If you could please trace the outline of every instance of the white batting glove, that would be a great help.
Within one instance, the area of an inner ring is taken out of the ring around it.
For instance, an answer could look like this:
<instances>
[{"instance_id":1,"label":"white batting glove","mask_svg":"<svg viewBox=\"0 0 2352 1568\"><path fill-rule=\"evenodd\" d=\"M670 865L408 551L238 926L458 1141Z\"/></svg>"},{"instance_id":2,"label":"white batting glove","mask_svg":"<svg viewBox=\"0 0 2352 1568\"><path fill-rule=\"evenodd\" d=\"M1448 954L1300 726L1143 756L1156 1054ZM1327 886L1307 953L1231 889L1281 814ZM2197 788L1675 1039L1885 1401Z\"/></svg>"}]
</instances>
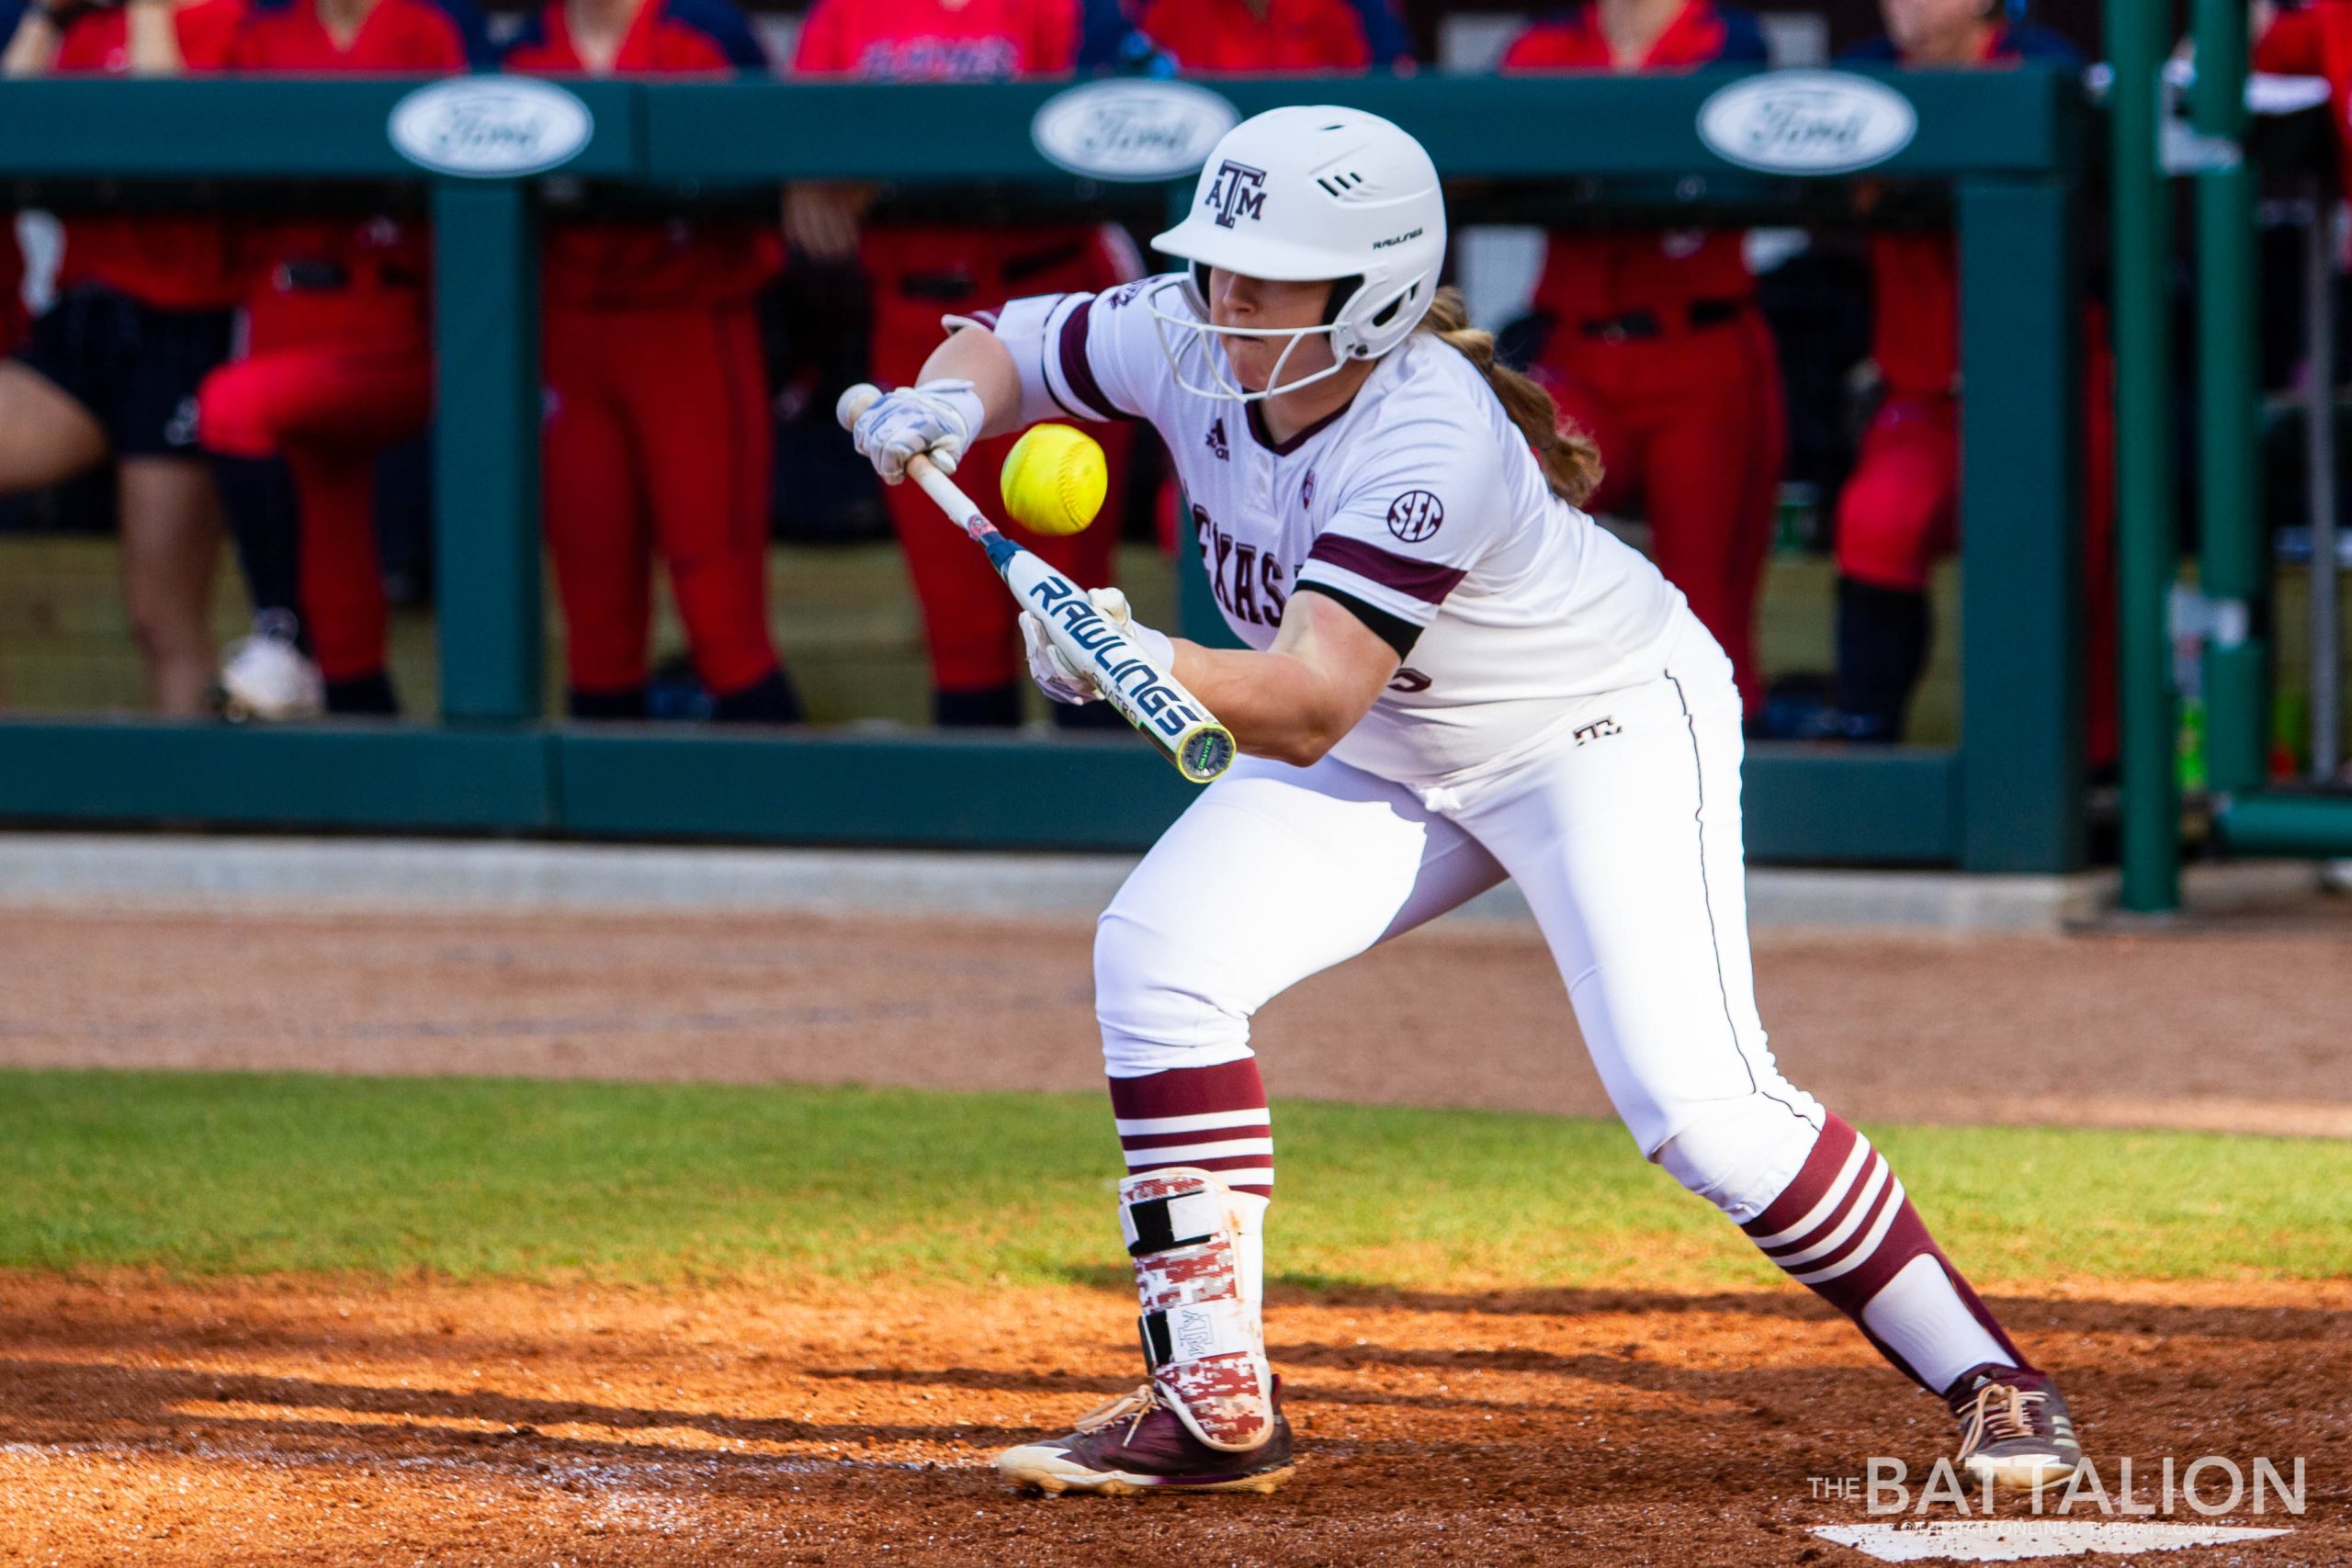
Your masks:
<instances>
[{"instance_id":1,"label":"white batting glove","mask_svg":"<svg viewBox=\"0 0 2352 1568\"><path fill-rule=\"evenodd\" d=\"M926 457L942 473L952 474L961 456L985 423L986 412L971 381L943 378L890 392L873 404L853 427L854 449L870 460L880 477L892 485L903 481L909 461L917 455Z\"/></svg>"},{"instance_id":2,"label":"white batting glove","mask_svg":"<svg viewBox=\"0 0 2352 1568\"><path fill-rule=\"evenodd\" d=\"M1100 693L1092 680L1075 667L1051 641L1041 620L1025 610L1021 618L1021 628L1034 681L1050 700L1073 705L1099 700ZM1114 587L1091 590L1087 597L1097 612L1114 622L1157 668L1166 672L1172 667L1172 641L1164 634L1134 622L1126 596Z\"/></svg>"}]
</instances>

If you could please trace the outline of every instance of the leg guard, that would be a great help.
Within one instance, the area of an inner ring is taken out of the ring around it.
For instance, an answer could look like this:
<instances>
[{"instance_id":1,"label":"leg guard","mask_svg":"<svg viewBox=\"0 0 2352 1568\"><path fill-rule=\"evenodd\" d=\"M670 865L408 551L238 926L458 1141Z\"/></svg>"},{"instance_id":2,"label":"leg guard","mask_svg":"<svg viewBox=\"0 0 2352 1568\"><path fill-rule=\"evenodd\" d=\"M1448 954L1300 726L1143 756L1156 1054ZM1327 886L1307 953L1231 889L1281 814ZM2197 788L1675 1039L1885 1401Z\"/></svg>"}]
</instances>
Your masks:
<instances>
[{"instance_id":1,"label":"leg guard","mask_svg":"<svg viewBox=\"0 0 2352 1568\"><path fill-rule=\"evenodd\" d=\"M1272 1385L1257 1302L1245 1291L1235 1194L1215 1175L1194 1168L1167 1168L1127 1178L1121 1182L1122 1226L1138 1285L1141 1342L1153 1382L1192 1434L1206 1446L1227 1451L1247 1452L1264 1444L1273 1432Z\"/></svg>"}]
</instances>

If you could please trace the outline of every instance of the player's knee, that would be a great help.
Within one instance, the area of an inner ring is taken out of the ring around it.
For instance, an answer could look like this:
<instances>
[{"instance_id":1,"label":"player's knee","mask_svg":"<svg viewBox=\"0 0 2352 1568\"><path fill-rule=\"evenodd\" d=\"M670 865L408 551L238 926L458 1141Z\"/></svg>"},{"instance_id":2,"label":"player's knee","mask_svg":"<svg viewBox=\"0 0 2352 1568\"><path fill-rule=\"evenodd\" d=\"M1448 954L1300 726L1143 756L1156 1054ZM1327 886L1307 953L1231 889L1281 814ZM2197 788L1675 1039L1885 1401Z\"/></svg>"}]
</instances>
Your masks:
<instances>
[{"instance_id":1,"label":"player's knee","mask_svg":"<svg viewBox=\"0 0 2352 1568\"><path fill-rule=\"evenodd\" d=\"M1098 921L1094 955L1096 1010L1108 1071L1120 1077L1174 1068L1214 1066L1250 1055L1248 1014L1220 1002L1214 994L1215 977L1185 961L1173 945L1114 904Z\"/></svg>"},{"instance_id":2,"label":"player's knee","mask_svg":"<svg viewBox=\"0 0 2352 1568\"><path fill-rule=\"evenodd\" d=\"M1759 1093L1712 1105L1659 1146L1651 1156L1691 1192L1717 1205L1736 1223L1744 1224L1761 1213L1798 1176L1819 1134L1818 1108L1809 1098L1792 1091L1788 1100Z\"/></svg>"},{"instance_id":3,"label":"player's knee","mask_svg":"<svg viewBox=\"0 0 2352 1568\"><path fill-rule=\"evenodd\" d=\"M1837 513L1837 559L1840 574L1886 588L1916 592L1925 586L1936 552L1937 513L1930 499L1916 495L1893 479L1878 479L1860 474L1849 485Z\"/></svg>"},{"instance_id":4,"label":"player's knee","mask_svg":"<svg viewBox=\"0 0 2352 1568\"><path fill-rule=\"evenodd\" d=\"M276 449L275 434L263 416L263 407L240 367L232 366L215 372L203 382L198 394L198 431L200 442L209 450L234 457L259 458L272 456Z\"/></svg>"}]
</instances>

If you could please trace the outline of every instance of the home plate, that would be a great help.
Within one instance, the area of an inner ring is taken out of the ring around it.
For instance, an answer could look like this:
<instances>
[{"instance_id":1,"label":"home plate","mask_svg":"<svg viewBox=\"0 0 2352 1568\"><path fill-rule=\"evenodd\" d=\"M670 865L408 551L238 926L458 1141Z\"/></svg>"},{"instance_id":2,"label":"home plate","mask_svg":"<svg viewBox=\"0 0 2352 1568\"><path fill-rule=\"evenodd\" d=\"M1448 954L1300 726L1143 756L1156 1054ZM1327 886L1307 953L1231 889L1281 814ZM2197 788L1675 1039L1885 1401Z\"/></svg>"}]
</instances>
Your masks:
<instances>
[{"instance_id":1,"label":"home plate","mask_svg":"<svg viewBox=\"0 0 2352 1568\"><path fill-rule=\"evenodd\" d=\"M2121 1555L2260 1540L2288 1534L2288 1530L2167 1523L2014 1519L1989 1519L1978 1521L1940 1521L1919 1524L1814 1527L1813 1534L1884 1562L1999 1562L2104 1553Z\"/></svg>"}]
</instances>

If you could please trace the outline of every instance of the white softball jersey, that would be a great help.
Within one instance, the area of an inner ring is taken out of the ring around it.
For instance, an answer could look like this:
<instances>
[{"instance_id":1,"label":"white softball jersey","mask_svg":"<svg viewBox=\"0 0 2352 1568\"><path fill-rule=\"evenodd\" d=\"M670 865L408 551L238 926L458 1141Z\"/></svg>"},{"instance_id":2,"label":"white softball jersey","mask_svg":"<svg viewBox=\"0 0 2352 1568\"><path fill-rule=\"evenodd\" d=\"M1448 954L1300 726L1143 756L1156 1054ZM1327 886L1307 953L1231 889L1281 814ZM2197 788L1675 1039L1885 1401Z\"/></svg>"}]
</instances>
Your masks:
<instances>
[{"instance_id":1,"label":"white softball jersey","mask_svg":"<svg viewBox=\"0 0 2352 1568\"><path fill-rule=\"evenodd\" d=\"M1175 279L1161 276L1102 292L1018 299L1002 310L994 328L1021 367L1023 420L1139 418L1156 426L1172 454L1219 607L1232 630L1252 649L1272 644L1291 594L1310 584L1369 608L1374 627L1408 649L1389 690L1334 751L1343 761L1399 782L1439 785L1541 743L1565 722L1572 699L1654 681L1663 669L1683 598L1647 560L1550 491L1538 462L1477 367L1436 336L1419 333L1382 360L1345 410L1277 445L1264 437L1250 407L1185 391L1172 374L1146 299L1166 312L1188 312Z\"/></svg>"},{"instance_id":2,"label":"white softball jersey","mask_svg":"<svg viewBox=\"0 0 2352 1568\"><path fill-rule=\"evenodd\" d=\"M1824 1122L1821 1107L1781 1075L1755 1006L1743 893L1740 702L1727 658L1651 563L1551 492L1523 438L1475 365L1440 338L1419 333L1381 360L1347 409L1279 446L1263 440L1246 406L1184 390L1163 351L1146 298L1174 313L1182 293L1159 278L1104 292L1015 300L994 323L1021 369L1023 419L1148 419L1172 450L1222 612L1250 647L1271 645L1289 599L1309 586L1342 598L1408 654L1389 690L1327 757L1306 768L1248 756L1197 797L1129 877L1097 928L1096 1004L1109 1073L1121 1078L1248 1057L1254 1011L1296 981L1442 914L1509 877L1522 892L1554 953L1598 1074L1638 1145L1743 1221L1795 1177ZM1201 896L1208 866L1219 897Z\"/></svg>"}]
</instances>

